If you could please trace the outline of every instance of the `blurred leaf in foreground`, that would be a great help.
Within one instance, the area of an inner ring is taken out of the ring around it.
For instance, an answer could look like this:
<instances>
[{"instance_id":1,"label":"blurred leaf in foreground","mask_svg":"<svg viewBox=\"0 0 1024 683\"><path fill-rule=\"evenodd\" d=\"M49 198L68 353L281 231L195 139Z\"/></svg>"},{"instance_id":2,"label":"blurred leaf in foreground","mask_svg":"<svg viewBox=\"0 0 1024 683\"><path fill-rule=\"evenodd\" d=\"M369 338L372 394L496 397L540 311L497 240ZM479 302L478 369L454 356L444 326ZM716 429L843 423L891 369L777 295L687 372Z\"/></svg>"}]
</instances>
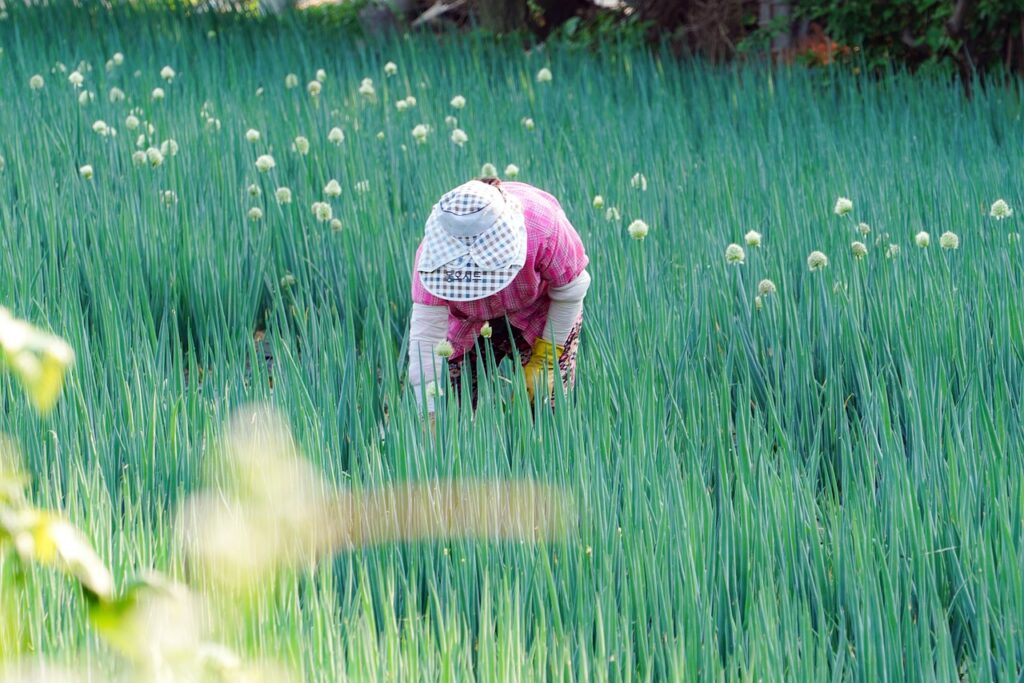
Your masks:
<instances>
[{"instance_id":1,"label":"blurred leaf in foreground","mask_svg":"<svg viewBox=\"0 0 1024 683\"><path fill-rule=\"evenodd\" d=\"M8 505L13 507L24 503L24 492L28 482L28 476L23 472L20 455L12 442L0 433L0 506ZM0 528L0 534L4 533Z\"/></svg>"},{"instance_id":2,"label":"blurred leaf in foreground","mask_svg":"<svg viewBox=\"0 0 1024 683\"><path fill-rule=\"evenodd\" d=\"M143 663L156 670L163 668L168 660L185 659L198 648L198 619L195 601L188 589L156 573L138 577L125 586L123 594L112 600L95 603L90 610L90 617L99 634L119 652L135 662Z\"/></svg>"},{"instance_id":3,"label":"blurred leaf in foreground","mask_svg":"<svg viewBox=\"0 0 1024 683\"><path fill-rule=\"evenodd\" d=\"M25 660L12 662L0 668L0 681L7 683L83 683L104 680L100 673L92 670L90 666L81 661L71 664L63 663L59 664L37 659Z\"/></svg>"},{"instance_id":4,"label":"blurred leaf in foreground","mask_svg":"<svg viewBox=\"0 0 1024 683\"><path fill-rule=\"evenodd\" d=\"M91 597L106 600L113 595L114 588L112 576L85 536L67 521L51 513L26 507L16 508L0 505L0 538L6 536L11 539L21 561L57 566L77 580Z\"/></svg>"},{"instance_id":5,"label":"blurred leaf in foreground","mask_svg":"<svg viewBox=\"0 0 1024 683\"><path fill-rule=\"evenodd\" d=\"M0 360L9 367L22 384L36 409L45 414L53 408L64 383L65 375L74 362L74 352L64 340L35 328L27 322L14 318L7 309L0 307Z\"/></svg>"},{"instance_id":6,"label":"blurred leaf in foreground","mask_svg":"<svg viewBox=\"0 0 1024 683\"><path fill-rule=\"evenodd\" d=\"M563 537L575 523L575 509L570 496L563 490L530 481L438 481L401 483L366 491L339 491L323 480L310 463L301 457L286 421L270 408L256 407L241 411L230 423L222 440L215 478L207 493L193 497L183 511L181 528L187 548L201 569L217 583L243 587L265 581L276 569L307 564L324 555L375 544L455 537L533 542Z\"/></svg>"},{"instance_id":7,"label":"blurred leaf in foreground","mask_svg":"<svg viewBox=\"0 0 1024 683\"><path fill-rule=\"evenodd\" d=\"M267 681L284 682L289 680L288 673L271 666L257 667L246 665L238 655L227 647L204 641L204 624L209 620L202 600L185 586L157 573L148 573L131 581L125 588L124 593L115 600L95 602L90 609L90 617L94 626L104 640L134 664L145 680L191 681L213 682L226 681L246 682Z\"/></svg>"}]
</instances>

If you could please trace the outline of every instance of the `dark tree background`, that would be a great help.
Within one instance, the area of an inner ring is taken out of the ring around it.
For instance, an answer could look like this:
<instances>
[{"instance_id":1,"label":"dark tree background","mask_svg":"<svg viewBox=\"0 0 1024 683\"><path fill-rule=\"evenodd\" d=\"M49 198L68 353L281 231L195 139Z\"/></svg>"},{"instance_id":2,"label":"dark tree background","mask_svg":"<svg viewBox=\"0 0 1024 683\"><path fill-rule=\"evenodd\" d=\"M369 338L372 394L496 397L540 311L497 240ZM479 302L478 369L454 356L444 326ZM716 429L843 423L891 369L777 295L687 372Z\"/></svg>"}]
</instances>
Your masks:
<instances>
[{"instance_id":1,"label":"dark tree background","mask_svg":"<svg viewBox=\"0 0 1024 683\"><path fill-rule=\"evenodd\" d=\"M623 22L643 25L650 41L666 40L678 54L698 55L715 62L753 53L769 53L789 59L806 52L811 62L820 61L824 50L832 51L834 57L848 57L857 51L870 68L881 68L890 63L902 63L911 68L934 67L959 70L962 75L984 71L1024 72L1024 0L769 0L627 0L618 7L601 9L589 0L473 0L465 3L467 13L474 13L481 27L500 33L528 31L543 39L574 16L590 20L602 13L613 14Z\"/></svg>"},{"instance_id":2,"label":"dark tree background","mask_svg":"<svg viewBox=\"0 0 1024 683\"><path fill-rule=\"evenodd\" d=\"M493 33L519 36L527 43L561 37L597 45L612 32L668 46L676 55L698 57L714 63L734 59L766 59L813 64L847 63L858 68L881 71L896 65L913 69L934 69L959 74L968 82L975 73L1024 74L1024 0L618 0L345 0L332 11L358 13L363 30L372 31L411 25L419 29L452 25L479 28ZM267 9L280 9L294 2L316 4L322 0L258 0Z\"/></svg>"}]
</instances>

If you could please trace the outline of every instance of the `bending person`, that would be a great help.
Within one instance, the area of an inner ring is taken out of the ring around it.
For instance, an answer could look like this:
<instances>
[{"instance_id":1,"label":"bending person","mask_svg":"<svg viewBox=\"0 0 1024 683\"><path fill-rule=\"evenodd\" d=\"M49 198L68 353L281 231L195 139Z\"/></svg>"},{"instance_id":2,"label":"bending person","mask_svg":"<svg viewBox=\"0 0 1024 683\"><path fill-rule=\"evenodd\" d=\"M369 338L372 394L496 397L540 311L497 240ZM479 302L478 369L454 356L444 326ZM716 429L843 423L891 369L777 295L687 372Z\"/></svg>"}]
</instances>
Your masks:
<instances>
[{"instance_id":1,"label":"bending person","mask_svg":"<svg viewBox=\"0 0 1024 683\"><path fill-rule=\"evenodd\" d=\"M590 283L588 260L580 237L553 196L529 184L488 179L470 181L445 193L433 208L425 224L424 236L416 254L412 283L412 312L410 324L409 381L419 403L433 418L434 398L426 389L431 381L441 388L442 354L448 354L449 382L457 388L466 362L472 366L472 401L476 404L475 342L482 329L488 338L498 364L507 355L521 361L531 402L538 388L550 398L555 386L554 364L558 366L562 386L567 390L574 384L583 301Z\"/></svg>"}]
</instances>

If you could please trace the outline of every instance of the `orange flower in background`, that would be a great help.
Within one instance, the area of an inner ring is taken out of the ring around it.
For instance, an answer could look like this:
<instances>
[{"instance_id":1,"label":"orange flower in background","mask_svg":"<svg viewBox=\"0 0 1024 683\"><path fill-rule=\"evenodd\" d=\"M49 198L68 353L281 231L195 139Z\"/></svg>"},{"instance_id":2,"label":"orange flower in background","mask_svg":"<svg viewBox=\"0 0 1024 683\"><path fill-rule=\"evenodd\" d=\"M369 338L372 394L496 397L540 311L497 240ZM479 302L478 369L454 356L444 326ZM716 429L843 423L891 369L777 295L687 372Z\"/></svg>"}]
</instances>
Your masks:
<instances>
[{"instance_id":1,"label":"orange flower in background","mask_svg":"<svg viewBox=\"0 0 1024 683\"><path fill-rule=\"evenodd\" d=\"M817 66L829 65L835 61L837 57L849 57L852 53L852 49L848 46L840 44L830 39L819 24L811 23L807 35L798 39L792 47L777 52L777 60L787 64L791 64L798 61Z\"/></svg>"}]
</instances>

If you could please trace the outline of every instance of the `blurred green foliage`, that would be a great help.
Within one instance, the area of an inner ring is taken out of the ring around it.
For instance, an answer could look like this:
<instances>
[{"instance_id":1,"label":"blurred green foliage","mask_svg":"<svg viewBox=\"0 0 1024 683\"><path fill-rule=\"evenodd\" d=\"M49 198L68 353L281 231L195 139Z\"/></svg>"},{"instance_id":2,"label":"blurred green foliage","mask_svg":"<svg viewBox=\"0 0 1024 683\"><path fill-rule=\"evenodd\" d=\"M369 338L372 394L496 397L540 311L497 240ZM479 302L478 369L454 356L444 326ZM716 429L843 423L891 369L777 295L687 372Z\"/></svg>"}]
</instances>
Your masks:
<instances>
[{"instance_id":1,"label":"blurred green foliage","mask_svg":"<svg viewBox=\"0 0 1024 683\"><path fill-rule=\"evenodd\" d=\"M793 22L814 22L822 26L829 37L842 45L859 47L868 67L881 70L894 61L915 68L950 70L957 68L990 72L1019 71L1024 67L1024 44L1021 37L1024 24L1024 4L1019 0L980 0L976 2L960 3L948 0L798 0ZM955 14L959 4L967 10L956 27Z\"/></svg>"}]
</instances>

